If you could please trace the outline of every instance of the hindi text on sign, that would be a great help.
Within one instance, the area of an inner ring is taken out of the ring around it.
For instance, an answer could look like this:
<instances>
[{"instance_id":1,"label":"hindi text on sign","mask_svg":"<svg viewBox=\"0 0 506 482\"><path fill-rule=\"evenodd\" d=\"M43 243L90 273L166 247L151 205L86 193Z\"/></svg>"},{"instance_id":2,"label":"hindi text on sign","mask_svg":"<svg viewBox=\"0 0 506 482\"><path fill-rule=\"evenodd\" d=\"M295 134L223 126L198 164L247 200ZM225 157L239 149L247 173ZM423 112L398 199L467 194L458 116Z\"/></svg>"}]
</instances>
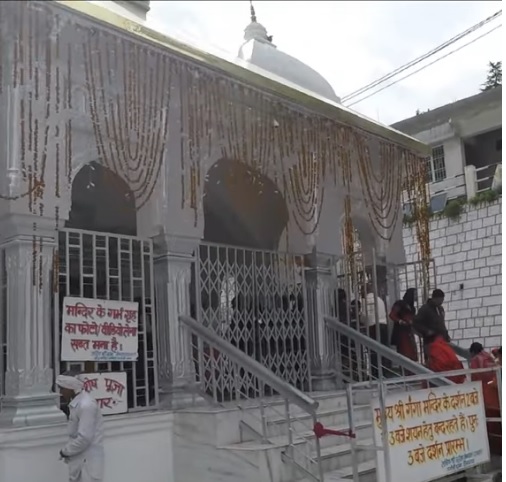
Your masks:
<instances>
[{"instance_id":1,"label":"hindi text on sign","mask_svg":"<svg viewBox=\"0 0 506 482\"><path fill-rule=\"evenodd\" d=\"M456 385L409 392L394 393L387 396L384 404L385 412L381 412L379 400L373 401L372 410L373 415L375 444L382 446L383 418L386 422L387 446L377 453L378 481L386 482L386 463L389 463L391 480L408 480L412 482L424 482L449 475L455 472L488 462L490 456L488 442L482 389L480 383L470 383L465 385Z\"/></svg>"},{"instance_id":2,"label":"hindi text on sign","mask_svg":"<svg viewBox=\"0 0 506 482\"><path fill-rule=\"evenodd\" d=\"M125 372L114 372L112 373L94 373L81 375L80 377L84 384L83 389L95 398L104 416L109 415L123 413L127 412L128 408L126 384L127 384L127 377Z\"/></svg>"},{"instance_id":3,"label":"hindi text on sign","mask_svg":"<svg viewBox=\"0 0 506 482\"><path fill-rule=\"evenodd\" d=\"M137 360L138 342L138 303L131 302L65 297L63 302L61 357L62 361L133 361Z\"/></svg>"}]
</instances>

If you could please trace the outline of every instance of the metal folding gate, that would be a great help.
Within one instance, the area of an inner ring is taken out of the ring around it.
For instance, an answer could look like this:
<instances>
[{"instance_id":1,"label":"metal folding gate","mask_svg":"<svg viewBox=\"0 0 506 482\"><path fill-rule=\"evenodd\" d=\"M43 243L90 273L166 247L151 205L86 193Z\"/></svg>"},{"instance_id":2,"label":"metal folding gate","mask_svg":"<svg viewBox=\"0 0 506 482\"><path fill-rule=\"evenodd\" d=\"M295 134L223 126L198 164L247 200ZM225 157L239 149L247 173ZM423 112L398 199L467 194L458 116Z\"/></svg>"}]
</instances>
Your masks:
<instances>
[{"instance_id":1,"label":"metal folding gate","mask_svg":"<svg viewBox=\"0 0 506 482\"><path fill-rule=\"evenodd\" d=\"M400 298L408 288L414 288L418 294L417 307L426 302L431 295L431 291L437 287L437 273L435 263L433 258L426 263L419 261L409 262L393 266L393 278L396 297Z\"/></svg>"},{"instance_id":2,"label":"metal folding gate","mask_svg":"<svg viewBox=\"0 0 506 482\"><path fill-rule=\"evenodd\" d=\"M130 410L149 408L154 407L158 401L157 376L155 358L155 327L153 281L153 251L151 241L128 236L86 231L65 229L59 232L58 282L54 305L55 312L54 339L54 367L62 371L74 368L88 372L127 372L128 404ZM139 356L137 362L75 362L69 363L60 361L60 346L62 319L61 312L64 296L70 296L109 300L133 301L139 303L138 348Z\"/></svg>"},{"instance_id":3,"label":"metal folding gate","mask_svg":"<svg viewBox=\"0 0 506 482\"><path fill-rule=\"evenodd\" d=\"M398 265L381 263L377 263L376 255L373 250L370 262L366 265L363 261L364 257L361 252L354 253L350 258L342 258L336 262L336 282L335 287L336 311L340 320L349 326L369 336L373 330L377 341L390 346L393 323L388 316L393 303L402 298L408 288L414 288L417 295L415 303L416 310L426 302L436 284L437 276L435 264L433 258L426 263L420 261L403 263ZM355 372L355 380L361 380L362 373L370 362L367 353L356 353L356 360L352 361L353 368L348 362L343 371ZM374 329L374 325L379 324L377 303L382 302L387 315L387 333L381 336L381 329ZM340 351L345 354L354 352L353 344L343 336ZM345 359L341 360L335 355L339 351L336 346L330 349L336 364L344 367ZM418 360L423 361L424 357L421 339L417 339ZM372 295L372 302L364 302L367 294Z\"/></svg>"},{"instance_id":4,"label":"metal folding gate","mask_svg":"<svg viewBox=\"0 0 506 482\"><path fill-rule=\"evenodd\" d=\"M307 337L308 333L308 321L302 256L203 243L199 248L194 279L194 292L195 314L202 323L215 331L232 344L270 369L289 383L303 390L310 390L310 369ZM224 399L236 389L237 381L229 374L226 366L222 366L213 381ZM248 380L242 380L242 390L246 393L257 393L262 390L256 386L248 386ZM207 390L212 389L207 381Z\"/></svg>"}]
</instances>

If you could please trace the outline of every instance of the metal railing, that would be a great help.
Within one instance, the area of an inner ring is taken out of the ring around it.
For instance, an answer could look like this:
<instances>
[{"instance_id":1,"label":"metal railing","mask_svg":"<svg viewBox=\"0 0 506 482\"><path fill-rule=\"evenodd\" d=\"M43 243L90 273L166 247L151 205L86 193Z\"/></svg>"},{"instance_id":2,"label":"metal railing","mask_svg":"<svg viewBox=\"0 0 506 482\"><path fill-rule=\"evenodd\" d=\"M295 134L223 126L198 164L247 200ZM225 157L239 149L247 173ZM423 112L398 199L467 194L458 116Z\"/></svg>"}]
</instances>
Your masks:
<instances>
[{"instance_id":1,"label":"metal railing","mask_svg":"<svg viewBox=\"0 0 506 482\"><path fill-rule=\"evenodd\" d=\"M494 163L483 167L478 168L477 167L475 171L476 175L476 192L479 193L487 190L492 188L493 180L497 169L498 163Z\"/></svg>"},{"instance_id":2,"label":"metal railing","mask_svg":"<svg viewBox=\"0 0 506 482\"><path fill-rule=\"evenodd\" d=\"M372 444L357 444L355 440L351 438L351 456L353 471L353 482L359 482L358 459L358 452L363 451L375 453L379 451L384 454L384 467L386 480L392 480L390 462L388 456L389 442L386 419L386 399L389 394L399 393L399 385L397 380L385 378L347 384L347 403L350 416L350 430L354 430L355 424L353 406L354 400L358 393L367 393L371 398L375 397L379 402L379 409L381 413L381 425L382 429L380 446L374 439ZM423 383L432 385L437 385L442 379L446 380L450 377L460 376L464 375L468 381L479 381L479 376L473 380L473 375L483 374L493 372L497 383L498 399L498 407L491 412L499 412L493 416L485 415L487 425L494 423L498 433L489 430L488 437L502 437L501 432L496 425L502 423L502 368L498 366L493 368L475 369L467 369L436 373L432 372L407 376L404 381L404 391L411 391L412 387ZM472 470L480 472L482 468L478 467ZM377 481L381 479L377 474Z\"/></svg>"},{"instance_id":3,"label":"metal railing","mask_svg":"<svg viewBox=\"0 0 506 482\"><path fill-rule=\"evenodd\" d=\"M500 179L500 172L496 171L502 168L502 163L494 163L492 164L477 168L472 164L465 166L465 174L467 197L468 199L472 199L478 194L485 191L499 187L495 181L496 177Z\"/></svg>"},{"instance_id":4,"label":"metal railing","mask_svg":"<svg viewBox=\"0 0 506 482\"><path fill-rule=\"evenodd\" d=\"M328 328L335 336L328 336L334 344L335 364L341 367L342 379L348 383L373 381L388 378L396 379L395 383L405 385L408 378L413 375L432 376L433 372L421 364L406 357L389 347L332 317L324 317ZM440 386L452 384L451 381L439 375L434 383Z\"/></svg>"},{"instance_id":5,"label":"metal railing","mask_svg":"<svg viewBox=\"0 0 506 482\"><path fill-rule=\"evenodd\" d=\"M242 412L241 430L263 444L275 444L284 446L283 459L288 462L305 478L317 482L323 482L320 442L314 431L318 422L317 417L318 402L285 381L270 370L210 329L188 316L179 316L183 329L188 330L191 344L192 367L194 372L192 377L195 381L197 390L205 388L204 396L209 397L217 404L222 404L226 400L234 403ZM274 418L283 419L282 434L272 429L268 421ZM294 418L296 408L309 415L307 420L302 417Z\"/></svg>"}]
</instances>

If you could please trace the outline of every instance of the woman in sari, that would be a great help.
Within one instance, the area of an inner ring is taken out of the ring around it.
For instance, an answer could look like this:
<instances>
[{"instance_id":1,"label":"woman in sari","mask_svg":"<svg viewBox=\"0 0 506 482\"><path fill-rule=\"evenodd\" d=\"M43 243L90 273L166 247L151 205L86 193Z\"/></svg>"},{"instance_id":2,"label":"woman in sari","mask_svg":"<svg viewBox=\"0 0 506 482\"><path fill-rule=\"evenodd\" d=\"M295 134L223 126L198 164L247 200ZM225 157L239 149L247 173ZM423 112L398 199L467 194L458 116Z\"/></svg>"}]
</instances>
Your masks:
<instances>
[{"instance_id":1,"label":"woman in sari","mask_svg":"<svg viewBox=\"0 0 506 482\"><path fill-rule=\"evenodd\" d=\"M472 357L469 363L470 369L481 369L498 367L493 356L484 350L482 344L475 342L471 344L469 351ZM483 385L495 380L495 372L491 371L490 372L474 373L470 376L472 381L482 381Z\"/></svg>"},{"instance_id":2,"label":"woman in sari","mask_svg":"<svg viewBox=\"0 0 506 482\"><path fill-rule=\"evenodd\" d=\"M427 363L427 367L434 372L447 372L451 371L464 370L464 367L462 363L458 358L454 351L442 335L434 335L428 337L429 341L427 351L428 358ZM448 376L447 378L455 383L460 384L465 383L466 379L466 375L458 375L454 376Z\"/></svg>"},{"instance_id":3,"label":"woman in sari","mask_svg":"<svg viewBox=\"0 0 506 482\"><path fill-rule=\"evenodd\" d=\"M389 316L394 322L394 326L391 339L391 344L396 346L398 353L414 361L418 361L417 348L412 323L414 317L416 313L415 305L416 295L416 290L410 287L406 292L402 300L398 300L393 305Z\"/></svg>"},{"instance_id":4,"label":"woman in sari","mask_svg":"<svg viewBox=\"0 0 506 482\"><path fill-rule=\"evenodd\" d=\"M491 370L490 372L476 373L471 375L472 381L481 381L486 414L487 418L501 418L501 413L496 372ZM486 352L480 343L474 342L469 349L472 357L469 365L471 369L498 368L498 364L492 355ZM502 455L502 422L487 422L487 430L490 448L492 453L496 455ZM496 358L500 358L500 354L495 349L495 354Z\"/></svg>"}]
</instances>

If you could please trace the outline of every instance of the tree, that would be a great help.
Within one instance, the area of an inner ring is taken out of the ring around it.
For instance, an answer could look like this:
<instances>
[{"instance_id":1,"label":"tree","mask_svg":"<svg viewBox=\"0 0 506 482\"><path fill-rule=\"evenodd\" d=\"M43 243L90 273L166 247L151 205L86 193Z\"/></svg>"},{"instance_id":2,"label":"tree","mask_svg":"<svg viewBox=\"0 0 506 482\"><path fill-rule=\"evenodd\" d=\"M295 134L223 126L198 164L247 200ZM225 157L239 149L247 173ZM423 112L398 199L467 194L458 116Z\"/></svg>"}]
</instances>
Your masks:
<instances>
[{"instance_id":1,"label":"tree","mask_svg":"<svg viewBox=\"0 0 506 482\"><path fill-rule=\"evenodd\" d=\"M486 91L497 87L502 85L502 62L500 61L494 62L490 61L488 65L489 65L489 69L486 82L482 84L481 91Z\"/></svg>"}]
</instances>

